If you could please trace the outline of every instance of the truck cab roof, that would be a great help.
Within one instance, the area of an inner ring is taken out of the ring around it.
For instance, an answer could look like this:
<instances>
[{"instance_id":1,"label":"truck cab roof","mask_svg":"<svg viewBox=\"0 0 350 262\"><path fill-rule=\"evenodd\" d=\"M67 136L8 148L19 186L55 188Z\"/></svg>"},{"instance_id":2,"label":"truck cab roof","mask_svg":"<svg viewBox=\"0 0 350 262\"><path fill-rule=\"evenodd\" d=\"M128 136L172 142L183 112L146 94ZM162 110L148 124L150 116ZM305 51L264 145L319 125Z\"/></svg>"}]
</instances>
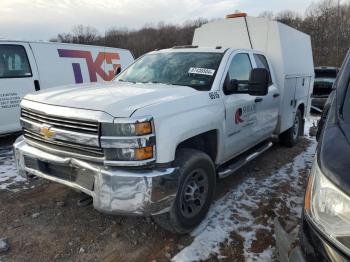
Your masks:
<instances>
[{"instance_id":1,"label":"truck cab roof","mask_svg":"<svg viewBox=\"0 0 350 262\"><path fill-rule=\"evenodd\" d=\"M176 47L166 49L156 50L152 52L168 53L171 52L187 52L206 53L225 53L228 49L229 48L217 47L207 47L189 46L174 46Z\"/></svg>"},{"instance_id":2,"label":"truck cab roof","mask_svg":"<svg viewBox=\"0 0 350 262\"><path fill-rule=\"evenodd\" d=\"M235 51L246 52L263 53L262 51L250 49L240 48L235 48L216 46L218 47L205 47L191 46L177 47L176 45L176 47L165 49L151 51L150 54L159 53L221 53L223 54L227 52L231 53Z\"/></svg>"}]
</instances>

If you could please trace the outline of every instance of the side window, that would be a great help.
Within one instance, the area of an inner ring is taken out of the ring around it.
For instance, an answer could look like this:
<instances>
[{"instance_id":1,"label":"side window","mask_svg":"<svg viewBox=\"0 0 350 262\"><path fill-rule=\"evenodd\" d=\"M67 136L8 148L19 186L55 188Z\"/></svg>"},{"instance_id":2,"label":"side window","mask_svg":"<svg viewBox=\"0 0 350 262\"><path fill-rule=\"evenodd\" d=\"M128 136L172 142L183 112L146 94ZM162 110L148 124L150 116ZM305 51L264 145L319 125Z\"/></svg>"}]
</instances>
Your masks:
<instances>
[{"instance_id":1,"label":"side window","mask_svg":"<svg viewBox=\"0 0 350 262\"><path fill-rule=\"evenodd\" d=\"M269 74L269 85L273 84L272 83L272 80L269 67L268 64L268 63L264 55L258 54L254 54L254 58L256 62L257 66L257 68L264 68L268 70Z\"/></svg>"},{"instance_id":2,"label":"side window","mask_svg":"<svg viewBox=\"0 0 350 262\"><path fill-rule=\"evenodd\" d=\"M32 73L26 52L24 47L19 45L0 45L0 78L12 78L31 77Z\"/></svg>"},{"instance_id":3,"label":"side window","mask_svg":"<svg viewBox=\"0 0 350 262\"><path fill-rule=\"evenodd\" d=\"M236 80L240 81L237 88L237 91L247 91L247 88L250 75L252 68L251 62L248 54L246 53L241 53L236 55L235 55L231 62L228 72L227 79L227 81Z\"/></svg>"}]
</instances>

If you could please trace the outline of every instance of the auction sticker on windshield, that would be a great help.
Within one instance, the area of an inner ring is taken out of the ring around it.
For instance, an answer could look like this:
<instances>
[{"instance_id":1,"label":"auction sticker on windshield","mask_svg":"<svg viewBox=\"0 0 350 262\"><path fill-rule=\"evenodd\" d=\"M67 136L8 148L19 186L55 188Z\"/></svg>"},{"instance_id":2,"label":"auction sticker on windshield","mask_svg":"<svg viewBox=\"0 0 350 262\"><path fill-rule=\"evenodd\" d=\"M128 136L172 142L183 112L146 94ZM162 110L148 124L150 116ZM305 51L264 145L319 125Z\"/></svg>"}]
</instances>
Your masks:
<instances>
[{"instance_id":1,"label":"auction sticker on windshield","mask_svg":"<svg viewBox=\"0 0 350 262\"><path fill-rule=\"evenodd\" d=\"M208 75L213 76L215 72L216 71L212 69L202 68L191 67L188 72L190 74L195 74Z\"/></svg>"}]
</instances>

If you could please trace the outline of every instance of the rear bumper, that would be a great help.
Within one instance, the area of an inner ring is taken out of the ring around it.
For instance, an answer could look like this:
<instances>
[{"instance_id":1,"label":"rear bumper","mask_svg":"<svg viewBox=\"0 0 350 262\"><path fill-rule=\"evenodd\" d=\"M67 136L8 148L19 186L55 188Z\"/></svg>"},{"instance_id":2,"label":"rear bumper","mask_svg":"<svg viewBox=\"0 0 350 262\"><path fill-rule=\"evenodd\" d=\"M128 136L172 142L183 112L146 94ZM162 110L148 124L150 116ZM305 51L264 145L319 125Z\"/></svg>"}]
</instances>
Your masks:
<instances>
[{"instance_id":1,"label":"rear bumper","mask_svg":"<svg viewBox=\"0 0 350 262\"><path fill-rule=\"evenodd\" d=\"M14 151L17 164L22 176L26 176L27 173L37 176L56 182L81 191L93 197L94 208L102 212L112 214L139 215L153 215L167 212L170 208L176 196L178 185L178 173L177 168L140 169L126 169L109 167L69 157L62 157L51 154L27 144L23 137L19 137L14 145Z\"/></svg>"}]
</instances>

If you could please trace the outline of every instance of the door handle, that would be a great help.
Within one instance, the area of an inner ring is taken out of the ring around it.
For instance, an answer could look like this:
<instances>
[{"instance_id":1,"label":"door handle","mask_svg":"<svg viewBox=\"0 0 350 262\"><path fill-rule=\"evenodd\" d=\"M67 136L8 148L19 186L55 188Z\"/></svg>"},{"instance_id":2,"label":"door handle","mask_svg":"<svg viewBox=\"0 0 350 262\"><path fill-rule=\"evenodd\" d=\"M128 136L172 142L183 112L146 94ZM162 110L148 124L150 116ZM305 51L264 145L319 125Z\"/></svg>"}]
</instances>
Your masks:
<instances>
[{"instance_id":1,"label":"door handle","mask_svg":"<svg viewBox=\"0 0 350 262\"><path fill-rule=\"evenodd\" d=\"M254 102L256 103L264 101L263 100L263 98L259 97L256 97Z\"/></svg>"},{"instance_id":2,"label":"door handle","mask_svg":"<svg viewBox=\"0 0 350 262\"><path fill-rule=\"evenodd\" d=\"M280 94L278 93L274 93L273 96L273 98L276 98L280 96Z\"/></svg>"},{"instance_id":3,"label":"door handle","mask_svg":"<svg viewBox=\"0 0 350 262\"><path fill-rule=\"evenodd\" d=\"M40 84L38 80L34 80L34 83L35 91L40 91Z\"/></svg>"}]
</instances>

